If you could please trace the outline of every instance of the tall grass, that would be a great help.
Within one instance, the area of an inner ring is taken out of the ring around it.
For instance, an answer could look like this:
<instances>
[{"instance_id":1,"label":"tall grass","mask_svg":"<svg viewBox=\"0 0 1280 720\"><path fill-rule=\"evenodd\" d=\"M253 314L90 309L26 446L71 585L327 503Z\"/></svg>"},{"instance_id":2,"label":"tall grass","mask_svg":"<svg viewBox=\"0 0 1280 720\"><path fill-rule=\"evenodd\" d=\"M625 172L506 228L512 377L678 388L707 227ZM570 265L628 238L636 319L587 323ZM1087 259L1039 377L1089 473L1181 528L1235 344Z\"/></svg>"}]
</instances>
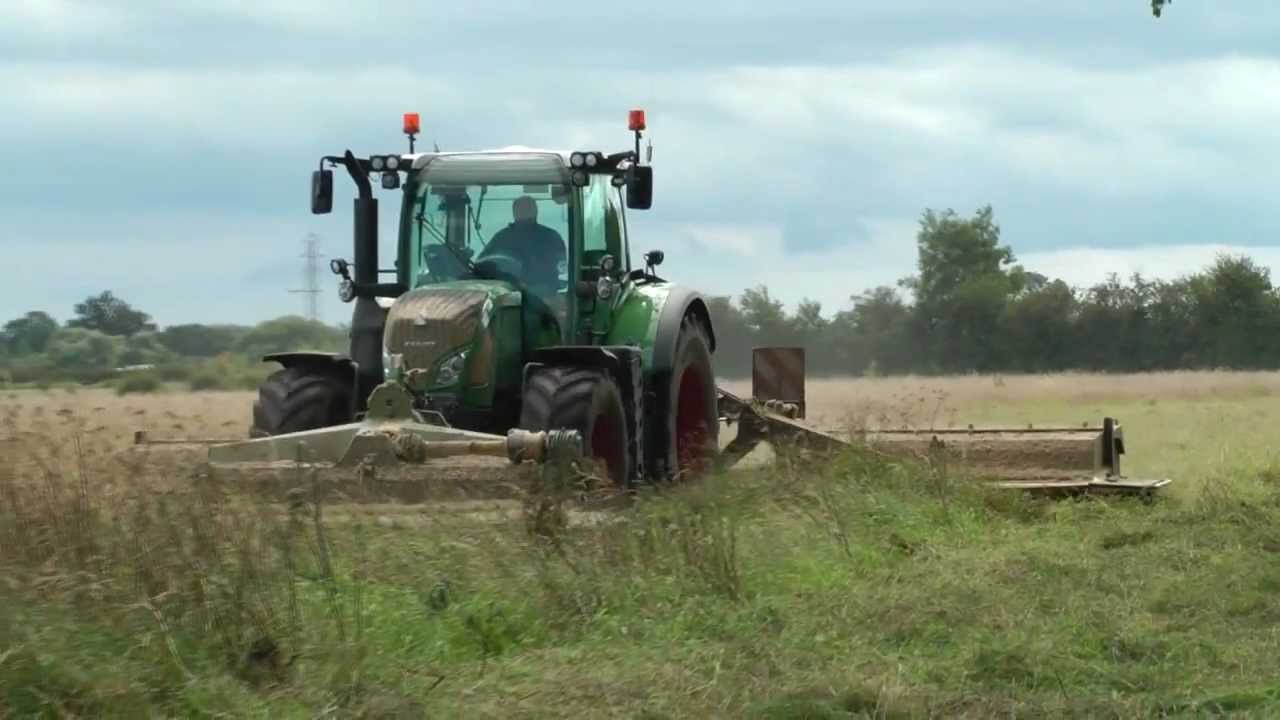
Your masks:
<instances>
[{"instance_id":1,"label":"tall grass","mask_svg":"<svg viewBox=\"0 0 1280 720\"><path fill-rule=\"evenodd\" d=\"M65 668L49 665L42 646L67 641L89 628L105 652L126 657L145 682L125 682L130 694L165 702L201 675L224 672L254 687L285 683L299 663L311 672L342 655L343 647L360 641L362 621L358 575L339 575L330 559L331 552L318 506L310 513L281 513L273 507L228 495L187 477L165 477L127 487L95 475L81 455L73 476L59 476L47 471L20 480L7 465L0 468L0 571L5 574L7 602L0 604L7 670L0 682L0 699L20 713L49 702L73 701L82 712L111 711L120 676L63 678ZM170 494L153 491L161 485L183 488ZM145 479L143 468L134 467L130 480Z\"/></svg>"},{"instance_id":2,"label":"tall grass","mask_svg":"<svg viewBox=\"0 0 1280 720\"><path fill-rule=\"evenodd\" d=\"M1268 462L1267 404L1211 407L1221 429L1201 420L1193 430L1212 449L1179 448L1191 435L1140 436L1155 454L1204 458L1187 493L1168 493L1151 505L1120 499L1053 501L985 489L953 466L897 460L855 449L834 457L804 459L782 448L776 464L642 493L626 503L604 503L577 486L536 485L518 502L478 500L415 507L329 504L307 491L291 505L267 505L213 486L192 458L115 460L135 425L161 435L240 435L250 394L123 396L83 391L0 399L0 716L543 717L1124 717L1269 716L1280 706L1274 677L1280 542L1280 463ZM1183 413L1170 402L1146 407L1153 427L1176 429ZM313 478L300 470L295 482L311 492Z\"/></svg>"}]
</instances>

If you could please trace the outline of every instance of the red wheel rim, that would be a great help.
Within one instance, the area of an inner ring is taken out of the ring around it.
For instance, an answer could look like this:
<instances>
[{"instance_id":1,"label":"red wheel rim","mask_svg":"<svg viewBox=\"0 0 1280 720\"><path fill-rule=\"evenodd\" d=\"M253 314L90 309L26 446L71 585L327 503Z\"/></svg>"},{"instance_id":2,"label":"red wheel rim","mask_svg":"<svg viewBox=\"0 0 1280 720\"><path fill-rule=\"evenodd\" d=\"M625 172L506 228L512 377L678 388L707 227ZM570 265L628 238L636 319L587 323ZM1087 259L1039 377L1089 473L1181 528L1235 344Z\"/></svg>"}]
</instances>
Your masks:
<instances>
[{"instance_id":1,"label":"red wheel rim","mask_svg":"<svg viewBox=\"0 0 1280 720\"><path fill-rule=\"evenodd\" d=\"M699 471L702 467L709 436L706 419L708 409L706 395L707 381L697 368L689 368L682 374L677 397L676 440L678 465L680 470Z\"/></svg>"},{"instance_id":2,"label":"red wheel rim","mask_svg":"<svg viewBox=\"0 0 1280 720\"><path fill-rule=\"evenodd\" d=\"M618 447L621 434L617 419L609 413L598 418L592 430L591 453L593 458L604 463L608 472L610 481L614 483L621 483L623 479L623 459L620 455Z\"/></svg>"}]
</instances>

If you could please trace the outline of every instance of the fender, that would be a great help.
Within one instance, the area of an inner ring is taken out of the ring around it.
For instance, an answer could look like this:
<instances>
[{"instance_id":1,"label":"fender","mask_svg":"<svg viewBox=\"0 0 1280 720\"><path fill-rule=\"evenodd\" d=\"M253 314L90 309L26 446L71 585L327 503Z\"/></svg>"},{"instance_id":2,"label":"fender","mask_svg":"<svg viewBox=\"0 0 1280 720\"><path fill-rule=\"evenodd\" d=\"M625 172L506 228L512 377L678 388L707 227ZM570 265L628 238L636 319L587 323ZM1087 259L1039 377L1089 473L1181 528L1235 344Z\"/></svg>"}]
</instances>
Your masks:
<instances>
[{"instance_id":1,"label":"fender","mask_svg":"<svg viewBox=\"0 0 1280 720\"><path fill-rule=\"evenodd\" d=\"M709 350L714 353L716 342L708 307L700 294L690 288L672 287L662 305L654 328L651 366L645 374L646 425L645 448L646 465L655 478L662 480L669 478L677 464L676 449L665 432L667 415L671 404L670 383L675 363L675 353L681 325L687 315L694 314L702 321L708 334Z\"/></svg>"},{"instance_id":2,"label":"fender","mask_svg":"<svg viewBox=\"0 0 1280 720\"><path fill-rule=\"evenodd\" d=\"M694 290L682 287L672 287L669 292L660 311L653 337L652 365L647 374L671 371L674 367L676 344L680 328L686 314L692 312L697 314L708 332L711 352L716 350L716 341L708 307L701 295Z\"/></svg>"},{"instance_id":3,"label":"fender","mask_svg":"<svg viewBox=\"0 0 1280 720\"><path fill-rule=\"evenodd\" d=\"M344 373L355 373L356 365L346 354L312 351L288 351L267 354L262 357L262 362L277 362L285 368L301 367L321 369L326 368L333 368Z\"/></svg>"}]
</instances>

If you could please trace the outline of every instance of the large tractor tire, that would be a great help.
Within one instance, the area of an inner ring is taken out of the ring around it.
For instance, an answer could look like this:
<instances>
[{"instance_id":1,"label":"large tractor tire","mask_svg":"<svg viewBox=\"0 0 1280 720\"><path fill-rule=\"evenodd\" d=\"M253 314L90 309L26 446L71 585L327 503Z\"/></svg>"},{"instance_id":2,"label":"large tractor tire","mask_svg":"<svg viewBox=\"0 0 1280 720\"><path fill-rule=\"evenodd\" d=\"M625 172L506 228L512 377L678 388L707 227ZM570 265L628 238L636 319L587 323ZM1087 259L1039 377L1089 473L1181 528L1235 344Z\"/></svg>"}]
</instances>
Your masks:
<instances>
[{"instance_id":1,"label":"large tractor tire","mask_svg":"<svg viewBox=\"0 0 1280 720\"><path fill-rule=\"evenodd\" d=\"M625 410L620 389L608 372L599 369L582 367L552 367L539 368L530 373L524 388L519 427L532 431L563 429L576 430L582 435L584 453L594 459L607 471L610 482L617 487L627 487L633 471L629 450L629 442Z\"/></svg>"},{"instance_id":2,"label":"large tractor tire","mask_svg":"<svg viewBox=\"0 0 1280 720\"><path fill-rule=\"evenodd\" d=\"M675 473L678 480L695 477L709 468L712 460L719 451L719 420L715 379L712 363L709 334L699 318L690 312L683 320L677 340L674 363L670 380L669 397L664 427L667 433L668 447L674 448Z\"/></svg>"},{"instance_id":3,"label":"large tractor tire","mask_svg":"<svg viewBox=\"0 0 1280 720\"><path fill-rule=\"evenodd\" d=\"M323 368L295 366L274 372L260 385L258 397L253 406L253 421L250 433L251 437L272 436L344 424L352 421L352 381L337 372Z\"/></svg>"}]
</instances>

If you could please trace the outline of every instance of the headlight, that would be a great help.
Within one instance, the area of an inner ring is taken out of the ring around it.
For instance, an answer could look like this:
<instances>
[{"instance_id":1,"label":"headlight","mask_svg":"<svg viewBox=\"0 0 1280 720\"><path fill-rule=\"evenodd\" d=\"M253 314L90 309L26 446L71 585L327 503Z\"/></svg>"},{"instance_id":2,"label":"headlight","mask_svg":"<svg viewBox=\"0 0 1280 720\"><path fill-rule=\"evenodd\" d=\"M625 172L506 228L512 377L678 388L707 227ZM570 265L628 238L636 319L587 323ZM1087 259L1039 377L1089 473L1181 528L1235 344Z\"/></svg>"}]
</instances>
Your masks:
<instances>
[{"instance_id":1,"label":"headlight","mask_svg":"<svg viewBox=\"0 0 1280 720\"><path fill-rule=\"evenodd\" d=\"M373 156L370 160L370 165L373 170L378 171L382 170L384 166L384 158L381 156Z\"/></svg>"},{"instance_id":2,"label":"headlight","mask_svg":"<svg viewBox=\"0 0 1280 720\"><path fill-rule=\"evenodd\" d=\"M469 351L466 350L450 357L440 366L433 385L438 387L451 386L458 383L464 370L466 361Z\"/></svg>"},{"instance_id":3,"label":"headlight","mask_svg":"<svg viewBox=\"0 0 1280 720\"><path fill-rule=\"evenodd\" d=\"M396 380L400 379L403 369L403 356L400 354L392 354L384 347L382 353L382 362L384 373L384 380Z\"/></svg>"},{"instance_id":4,"label":"headlight","mask_svg":"<svg viewBox=\"0 0 1280 720\"><path fill-rule=\"evenodd\" d=\"M387 156L385 161L387 170L395 170L399 167L400 157L393 155L391 156Z\"/></svg>"}]
</instances>

